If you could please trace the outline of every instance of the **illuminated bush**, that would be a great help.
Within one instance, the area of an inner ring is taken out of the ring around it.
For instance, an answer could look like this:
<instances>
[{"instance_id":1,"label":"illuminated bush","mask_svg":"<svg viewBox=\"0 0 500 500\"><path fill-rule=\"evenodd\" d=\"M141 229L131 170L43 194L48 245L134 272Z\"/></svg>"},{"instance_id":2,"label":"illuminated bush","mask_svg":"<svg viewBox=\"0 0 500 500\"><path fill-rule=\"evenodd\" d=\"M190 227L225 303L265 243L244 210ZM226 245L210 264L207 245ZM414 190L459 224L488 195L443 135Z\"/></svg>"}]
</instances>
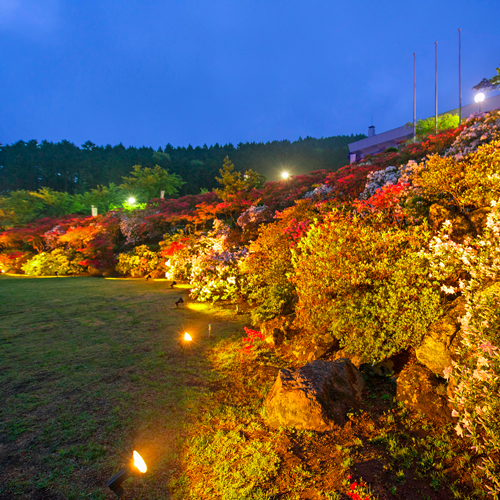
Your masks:
<instances>
[{"instance_id":1,"label":"illuminated bush","mask_svg":"<svg viewBox=\"0 0 500 500\"><path fill-rule=\"evenodd\" d=\"M479 147L476 152L470 154L462 159L457 160L452 156L442 157L435 155L431 156L426 163L424 168L415 174L415 180L422 189L425 196L437 199L442 195L446 196L445 200L452 200L460 208L470 207L477 208L487 206L500 196L500 141L497 140Z\"/></svg>"},{"instance_id":2,"label":"illuminated bush","mask_svg":"<svg viewBox=\"0 0 500 500\"><path fill-rule=\"evenodd\" d=\"M430 324L437 318L441 311L439 292L429 280L427 262L418 254L422 247L429 241L430 235L426 227L411 227L405 230L384 223L383 214L361 217L334 211L328 215L323 223L314 224L300 241L293 257L298 303L296 307L298 325L313 333L322 334L329 331L349 352L361 354L369 361L379 361L412 346L418 345Z\"/></svg>"},{"instance_id":3,"label":"illuminated bush","mask_svg":"<svg viewBox=\"0 0 500 500\"><path fill-rule=\"evenodd\" d=\"M155 272L161 273L163 266L163 260L159 252L151 251L146 245L142 245L135 248L133 252L129 253L123 253L118 256L118 264L116 265L116 269L120 274L129 275L133 277L142 277Z\"/></svg>"},{"instance_id":4,"label":"illuminated bush","mask_svg":"<svg viewBox=\"0 0 500 500\"><path fill-rule=\"evenodd\" d=\"M22 266L34 255L30 252L25 252L17 250L12 251L5 251L0 254L0 270L6 272L11 272L18 273L22 271Z\"/></svg>"},{"instance_id":5,"label":"illuminated bush","mask_svg":"<svg viewBox=\"0 0 500 500\"><path fill-rule=\"evenodd\" d=\"M498 416L500 412L500 204L493 202L484 233L476 239L459 244L450 239L451 223L445 223L438 234L431 242L427 257L430 262L430 271L434 279L439 280L445 293L454 294L461 291L466 301L466 315L461 321L462 325L461 332L463 338L459 352L459 361L446 369L444 375L452 380L453 395L451 401L455 409L452 414L457 420L456 430L457 434L469 440L473 451L482 455L482 468L487 480L486 488L497 498L500 494L500 469L497 458L500 451L500 422ZM455 277L455 281L450 287L450 277ZM460 280L456 278L460 274L466 278Z\"/></svg>"},{"instance_id":6,"label":"illuminated bush","mask_svg":"<svg viewBox=\"0 0 500 500\"><path fill-rule=\"evenodd\" d=\"M78 258L76 253L75 255L76 259L71 261L64 249L56 249L49 253L47 252L42 252L36 255L22 266L22 270L28 275L38 276L53 275L74 275L81 274L85 271L84 267L78 264L77 260Z\"/></svg>"},{"instance_id":7,"label":"illuminated bush","mask_svg":"<svg viewBox=\"0 0 500 500\"><path fill-rule=\"evenodd\" d=\"M293 274L292 255L290 250L305 233L306 227L310 220L318 216L318 212L312 203L306 200L301 200L293 207L287 209L277 216L277 221L261 228L257 240L250 245L248 256L242 264L242 270L247 277L247 297L254 306L251 311L252 320L255 324L287 312L291 312L291 305L295 295L295 285L290 279Z\"/></svg>"}]
</instances>

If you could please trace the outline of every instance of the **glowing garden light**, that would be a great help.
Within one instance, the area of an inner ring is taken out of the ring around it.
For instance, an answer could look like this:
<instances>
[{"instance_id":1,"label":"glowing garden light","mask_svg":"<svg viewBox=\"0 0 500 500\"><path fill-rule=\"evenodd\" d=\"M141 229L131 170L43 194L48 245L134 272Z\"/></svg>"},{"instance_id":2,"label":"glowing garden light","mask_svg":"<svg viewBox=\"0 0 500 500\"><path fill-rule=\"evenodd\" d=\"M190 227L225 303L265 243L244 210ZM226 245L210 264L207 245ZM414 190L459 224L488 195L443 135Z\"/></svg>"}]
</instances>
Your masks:
<instances>
[{"instance_id":1,"label":"glowing garden light","mask_svg":"<svg viewBox=\"0 0 500 500\"><path fill-rule=\"evenodd\" d=\"M192 340L192 338L189 333L185 332L184 335L184 341L187 342L191 342Z\"/></svg>"},{"instance_id":2,"label":"glowing garden light","mask_svg":"<svg viewBox=\"0 0 500 500\"><path fill-rule=\"evenodd\" d=\"M289 178L290 174L288 172L284 171L281 175L284 180L287 180Z\"/></svg>"},{"instance_id":3,"label":"glowing garden light","mask_svg":"<svg viewBox=\"0 0 500 500\"><path fill-rule=\"evenodd\" d=\"M478 102L479 108L479 113L481 113L481 104L485 99L485 94L481 92L480 92L476 94L474 99L477 104Z\"/></svg>"},{"instance_id":4,"label":"glowing garden light","mask_svg":"<svg viewBox=\"0 0 500 500\"><path fill-rule=\"evenodd\" d=\"M123 491L122 483L131 476L140 476L147 471L147 466L145 462L138 452L134 450L132 458L127 466L123 468L107 482L108 486L119 498L123 494L124 490Z\"/></svg>"},{"instance_id":5,"label":"glowing garden light","mask_svg":"<svg viewBox=\"0 0 500 500\"><path fill-rule=\"evenodd\" d=\"M136 199L133 197L129 197L127 200L128 203L132 205L136 203Z\"/></svg>"}]
</instances>

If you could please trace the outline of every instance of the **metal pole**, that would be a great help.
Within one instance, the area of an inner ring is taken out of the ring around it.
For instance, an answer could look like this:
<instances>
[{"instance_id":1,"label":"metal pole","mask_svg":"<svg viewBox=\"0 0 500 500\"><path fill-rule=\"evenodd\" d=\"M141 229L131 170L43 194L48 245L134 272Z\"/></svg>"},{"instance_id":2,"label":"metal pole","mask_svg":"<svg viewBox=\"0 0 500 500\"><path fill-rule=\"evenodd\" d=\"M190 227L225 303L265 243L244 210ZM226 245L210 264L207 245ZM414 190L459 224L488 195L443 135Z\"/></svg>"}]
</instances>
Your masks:
<instances>
[{"instance_id":1,"label":"metal pole","mask_svg":"<svg viewBox=\"0 0 500 500\"><path fill-rule=\"evenodd\" d=\"M414 53L414 78L413 99L413 142L417 141L416 140L416 53Z\"/></svg>"},{"instance_id":2,"label":"metal pole","mask_svg":"<svg viewBox=\"0 0 500 500\"><path fill-rule=\"evenodd\" d=\"M461 82L461 29L458 29L459 47L459 59L458 63L459 63L458 67L459 71L459 125L461 125L462 115L462 103Z\"/></svg>"},{"instance_id":3,"label":"metal pole","mask_svg":"<svg viewBox=\"0 0 500 500\"><path fill-rule=\"evenodd\" d=\"M437 130L438 110L438 88L437 67L437 42L435 42L435 134L437 134Z\"/></svg>"}]
</instances>

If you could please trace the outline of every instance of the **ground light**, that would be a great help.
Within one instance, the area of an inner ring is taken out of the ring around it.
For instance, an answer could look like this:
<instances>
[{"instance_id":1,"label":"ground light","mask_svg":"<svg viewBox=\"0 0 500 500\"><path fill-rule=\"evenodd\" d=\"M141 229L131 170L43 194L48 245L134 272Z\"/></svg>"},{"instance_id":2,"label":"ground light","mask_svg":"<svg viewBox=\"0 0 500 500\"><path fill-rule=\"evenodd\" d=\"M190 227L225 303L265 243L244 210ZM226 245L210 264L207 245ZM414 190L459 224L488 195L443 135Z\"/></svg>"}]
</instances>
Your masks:
<instances>
[{"instance_id":1,"label":"ground light","mask_svg":"<svg viewBox=\"0 0 500 500\"><path fill-rule=\"evenodd\" d=\"M134 450L133 452L133 456L128 465L122 469L108 481L108 487L120 498L124 491L121 485L123 482L131 476L139 476L143 474L148 470L146 464L138 452Z\"/></svg>"},{"instance_id":2,"label":"ground light","mask_svg":"<svg viewBox=\"0 0 500 500\"><path fill-rule=\"evenodd\" d=\"M478 102L479 108L479 113L481 113L481 104L485 99L485 94L481 92L480 92L476 94L474 99L477 104Z\"/></svg>"},{"instance_id":3,"label":"ground light","mask_svg":"<svg viewBox=\"0 0 500 500\"><path fill-rule=\"evenodd\" d=\"M179 343L178 344L181 349L188 348L190 349L191 348L191 344L193 340L191 336L188 332L185 332L183 337Z\"/></svg>"}]
</instances>

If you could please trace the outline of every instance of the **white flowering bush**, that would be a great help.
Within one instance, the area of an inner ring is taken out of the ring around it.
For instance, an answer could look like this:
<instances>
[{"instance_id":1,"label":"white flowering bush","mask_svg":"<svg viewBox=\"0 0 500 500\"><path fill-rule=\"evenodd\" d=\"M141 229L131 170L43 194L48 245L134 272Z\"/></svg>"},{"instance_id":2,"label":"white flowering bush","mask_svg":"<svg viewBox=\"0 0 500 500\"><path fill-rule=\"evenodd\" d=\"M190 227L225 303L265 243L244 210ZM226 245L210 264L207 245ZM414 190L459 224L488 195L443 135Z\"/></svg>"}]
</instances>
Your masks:
<instances>
[{"instance_id":1,"label":"white flowering bush","mask_svg":"<svg viewBox=\"0 0 500 500\"><path fill-rule=\"evenodd\" d=\"M456 160L460 160L466 155L475 151L480 145L489 143L494 140L500 138L500 110L497 109L487 113L472 115L466 122L467 126L457 137L451 146L445 154L445 156L453 156Z\"/></svg>"},{"instance_id":2,"label":"white flowering bush","mask_svg":"<svg viewBox=\"0 0 500 500\"><path fill-rule=\"evenodd\" d=\"M401 174L399 170L396 166L388 166L387 168L373 172L369 173L367 177L367 180L364 191L360 194L359 199L368 199L372 197L375 193L378 190L385 186L393 185L397 184Z\"/></svg>"},{"instance_id":3,"label":"white flowering bush","mask_svg":"<svg viewBox=\"0 0 500 500\"><path fill-rule=\"evenodd\" d=\"M333 187L326 185L328 184L321 184L314 189L310 191L307 192L304 196L304 198L318 198L322 199L327 198L329 194L333 191Z\"/></svg>"},{"instance_id":4,"label":"white flowering bush","mask_svg":"<svg viewBox=\"0 0 500 500\"><path fill-rule=\"evenodd\" d=\"M198 255L193 261L192 270L190 278L191 287L191 297L203 302L222 300L234 302L239 297L244 278L240 270L240 261L245 258L248 251L246 247L231 251L227 250L222 252L219 252L212 249L205 253Z\"/></svg>"},{"instance_id":5,"label":"white flowering bush","mask_svg":"<svg viewBox=\"0 0 500 500\"><path fill-rule=\"evenodd\" d=\"M442 291L449 294L462 293L466 301L466 314L462 319L462 341L458 354L461 359L445 370L444 376L449 379L453 390L450 400L454 408L452 415L458 420L455 429L458 435L470 440L471 448L482 457L482 469L487 480L486 487L491 495L497 499L500 495L500 273L500 204L493 202L484 234L473 240L466 240L461 245L450 240L451 223L445 223L439 234L433 239L427 256L431 262L430 275L442 282ZM467 278L458 280L459 273Z\"/></svg>"}]
</instances>

